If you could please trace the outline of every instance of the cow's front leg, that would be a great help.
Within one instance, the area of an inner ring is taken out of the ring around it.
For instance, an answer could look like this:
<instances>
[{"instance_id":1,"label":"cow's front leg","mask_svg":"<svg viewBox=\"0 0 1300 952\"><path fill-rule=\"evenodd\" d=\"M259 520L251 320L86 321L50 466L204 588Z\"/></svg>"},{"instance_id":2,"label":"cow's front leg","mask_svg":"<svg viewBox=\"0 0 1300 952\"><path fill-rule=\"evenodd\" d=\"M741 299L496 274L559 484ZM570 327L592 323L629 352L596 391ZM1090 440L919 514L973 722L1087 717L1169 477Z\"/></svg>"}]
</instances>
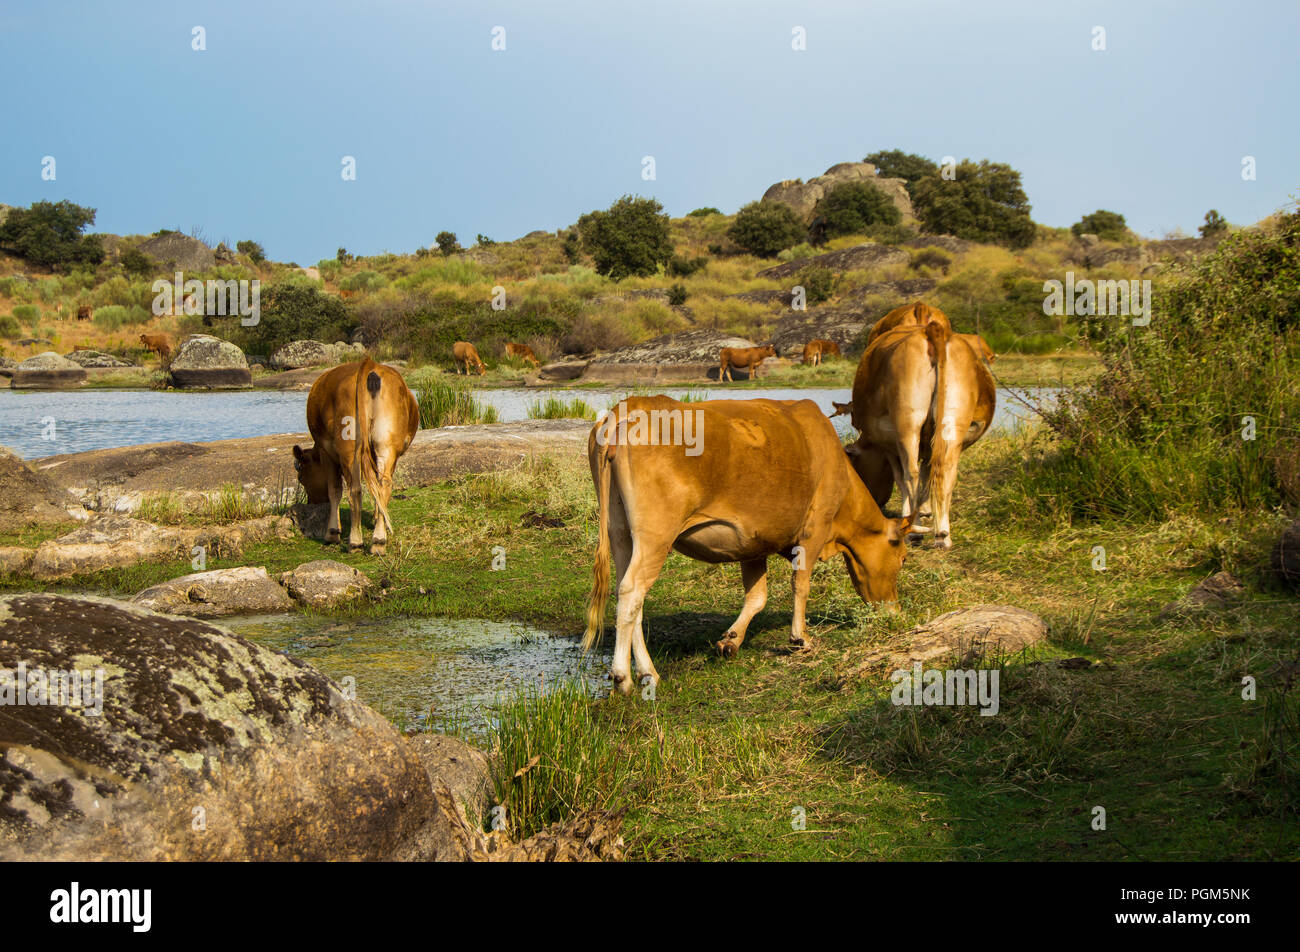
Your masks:
<instances>
[{"instance_id":1,"label":"cow's front leg","mask_svg":"<svg viewBox=\"0 0 1300 952\"><path fill-rule=\"evenodd\" d=\"M327 486L329 501L329 512L324 541L328 544L334 544L340 542L340 505L343 493L342 480L342 473L336 468L329 476Z\"/></svg>"},{"instance_id":2,"label":"cow's front leg","mask_svg":"<svg viewBox=\"0 0 1300 952\"><path fill-rule=\"evenodd\" d=\"M741 565L742 583L745 590L745 598L741 613L722 638L717 643L717 648L724 657L734 657L739 647L744 641L748 626L757 613L765 606L767 594L766 572L767 568L767 558L744 561Z\"/></svg>"},{"instance_id":3,"label":"cow's front leg","mask_svg":"<svg viewBox=\"0 0 1300 952\"><path fill-rule=\"evenodd\" d=\"M810 587L811 566L806 564L809 560L806 554L804 558L805 564L803 568L795 568L792 575L793 595L793 613L790 643L793 647L802 648L809 646L812 638L807 633L805 616L807 599ZM806 549L805 552L817 552L821 549Z\"/></svg>"}]
</instances>

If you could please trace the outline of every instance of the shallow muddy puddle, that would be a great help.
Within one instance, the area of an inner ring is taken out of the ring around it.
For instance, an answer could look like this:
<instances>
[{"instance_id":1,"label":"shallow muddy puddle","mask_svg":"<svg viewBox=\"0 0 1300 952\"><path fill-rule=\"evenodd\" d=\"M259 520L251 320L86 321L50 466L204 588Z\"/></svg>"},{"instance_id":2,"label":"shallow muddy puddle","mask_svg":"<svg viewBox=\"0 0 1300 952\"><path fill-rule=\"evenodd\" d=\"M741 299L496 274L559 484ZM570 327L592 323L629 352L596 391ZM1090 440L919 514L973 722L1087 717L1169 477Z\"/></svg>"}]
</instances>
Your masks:
<instances>
[{"instance_id":1,"label":"shallow muddy puddle","mask_svg":"<svg viewBox=\"0 0 1300 952\"><path fill-rule=\"evenodd\" d=\"M528 687L548 690L559 682L580 680L598 695L607 693L608 651L594 651L584 658L579 641L514 622L437 618L339 619L286 614L223 619L219 624L261 645L300 658L344 685L355 684L356 698L402 727L465 730L481 737L487 733L493 717L492 707L501 698Z\"/></svg>"}]
</instances>

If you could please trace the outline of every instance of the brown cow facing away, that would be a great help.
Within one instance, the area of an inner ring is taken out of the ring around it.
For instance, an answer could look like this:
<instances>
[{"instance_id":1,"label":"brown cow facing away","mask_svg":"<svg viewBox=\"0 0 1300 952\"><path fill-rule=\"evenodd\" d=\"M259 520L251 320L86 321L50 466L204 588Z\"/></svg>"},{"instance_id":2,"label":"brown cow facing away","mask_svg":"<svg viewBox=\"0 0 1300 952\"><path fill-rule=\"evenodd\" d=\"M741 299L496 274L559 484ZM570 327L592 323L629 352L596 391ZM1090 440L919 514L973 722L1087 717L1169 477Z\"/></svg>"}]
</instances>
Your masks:
<instances>
[{"instance_id":1,"label":"brown cow facing away","mask_svg":"<svg viewBox=\"0 0 1300 952\"><path fill-rule=\"evenodd\" d=\"M819 366L824 356L841 356L840 346L833 341L825 339L812 339L804 346L803 355L804 365Z\"/></svg>"},{"instance_id":2,"label":"brown cow facing away","mask_svg":"<svg viewBox=\"0 0 1300 952\"><path fill-rule=\"evenodd\" d=\"M77 321L91 320L93 316L93 307L86 305L78 306L77 313Z\"/></svg>"},{"instance_id":3,"label":"brown cow facing away","mask_svg":"<svg viewBox=\"0 0 1300 952\"><path fill-rule=\"evenodd\" d=\"M937 323L951 330L951 326L947 317L942 311L919 302L892 309L874 325L868 337L867 346L869 346L886 333L904 326L924 326L930 323ZM978 334L958 333L954 335L967 343L979 357L991 364L995 359L994 352L988 343Z\"/></svg>"},{"instance_id":4,"label":"brown cow facing away","mask_svg":"<svg viewBox=\"0 0 1300 952\"><path fill-rule=\"evenodd\" d=\"M531 348L531 347L525 344L511 343L506 343L505 348L507 355L511 357L517 357L534 365L535 367L540 368L540 361Z\"/></svg>"},{"instance_id":5,"label":"brown cow facing away","mask_svg":"<svg viewBox=\"0 0 1300 952\"><path fill-rule=\"evenodd\" d=\"M900 489L903 518L916 516L928 497L933 510L935 539L943 547L951 547L950 512L960 453L976 442L990 427L997 401L993 377L969 344L951 331L946 319L902 326L881 336L865 350L854 381L852 419L861 436L849 457L879 506L885 504L895 482ZM892 480L881 480L885 465L892 473Z\"/></svg>"},{"instance_id":6,"label":"brown cow facing away","mask_svg":"<svg viewBox=\"0 0 1300 952\"><path fill-rule=\"evenodd\" d=\"M170 356L174 348L174 344L170 335L162 333L150 334L140 334L140 341L150 351L157 353L162 361L166 361Z\"/></svg>"},{"instance_id":7,"label":"brown cow facing away","mask_svg":"<svg viewBox=\"0 0 1300 952\"><path fill-rule=\"evenodd\" d=\"M766 358L778 356L776 350L771 344L757 347L741 348L722 348L720 352L720 358L719 381L732 380L731 368L745 369L751 378L757 379L759 368Z\"/></svg>"},{"instance_id":8,"label":"brown cow facing away","mask_svg":"<svg viewBox=\"0 0 1300 952\"><path fill-rule=\"evenodd\" d=\"M371 554L382 554L393 526L387 510L393 487L392 475L399 458L409 447L419 427L419 409L415 398L397 370L368 358L339 366L319 377L310 390L307 405L307 423L315 444L306 450L294 445L295 469L311 503L330 503L325 542L339 542L340 530L339 506L345 481L352 510L348 547L362 547L362 485L369 491L376 506Z\"/></svg>"},{"instance_id":9,"label":"brown cow facing away","mask_svg":"<svg viewBox=\"0 0 1300 952\"><path fill-rule=\"evenodd\" d=\"M583 647L590 648L603 634L610 583L609 558L615 562L617 600L616 641L610 676L619 692L631 693L631 653L642 681L659 682L646 646L642 624L642 604L671 549L708 563L739 562L745 595L742 612L716 645L722 654L732 656L743 642L749 622L765 606L767 559L776 554L792 561L794 601L790 640L796 647L809 643L804 614L814 564L841 554L855 590L865 602L896 602L896 580L904 558L908 520L886 519L853 469L831 423L813 401L723 400L683 403L661 396L628 398L593 426L588 443L589 462L598 500L599 532Z\"/></svg>"},{"instance_id":10,"label":"brown cow facing away","mask_svg":"<svg viewBox=\"0 0 1300 952\"><path fill-rule=\"evenodd\" d=\"M474 345L464 341L459 341L454 343L452 351L457 373L461 373L461 365L464 364L466 376L468 373L471 365L476 365L479 375L485 374L485 367Z\"/></svg>"}]
</instances>

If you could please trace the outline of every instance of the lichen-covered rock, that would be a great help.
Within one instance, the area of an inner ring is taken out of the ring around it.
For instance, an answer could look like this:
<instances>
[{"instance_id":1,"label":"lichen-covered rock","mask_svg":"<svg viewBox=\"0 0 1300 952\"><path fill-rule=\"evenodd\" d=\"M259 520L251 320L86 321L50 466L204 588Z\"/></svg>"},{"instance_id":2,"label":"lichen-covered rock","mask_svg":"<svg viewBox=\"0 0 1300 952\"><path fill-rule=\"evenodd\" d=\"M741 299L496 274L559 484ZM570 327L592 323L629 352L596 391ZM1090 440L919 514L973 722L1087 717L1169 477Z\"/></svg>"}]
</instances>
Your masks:
<instances>
[{"instance_id":1,"label":"lichen-covered rock","mask_svg":"<svg viewBox=\"0 0 1300 952\"><path fill-rule=\"evenodd\" d=\"M954 657L967 666L983 659L1005 657L1043 642L1047 639L1048 627L1045 621L1034 613L1015 606L988 604L959 609L946 613L910 630L899 639L900 643L871 652L860 667L873 667L883 663L898 667L945 657Z\"/></svg>"},{"instance_id":2,"label":"lichen-covered rock","mask_svg":"<svg viewBox=\"0 0 1300 952\"><path fill-rule=\"evenodd\" d=\"M209 618L240 614L258 614L284 612L293 608L293 602L283 587L270 577L264 567L241 566L232 568L218 569L184 575L152 586L136 594L130 601L154 611L199 618Z\"/></svg>"},{"instance_id":3,"label":"lichen-covered rock","mask_svg":"<svg viewBox=\"0 0 1300 952\"><path fill-rule=\"evenodd\" d=\"M67 359L83 368L118 368L136 366L129 362L120 359L110 354L92 350L77 350L66 355Z\"/></svg>"},{"instance_id":4,"label":"lichen-covered rock","mask_svg":"<svg viewBox=\"0 0 1300 952\"><path fill-rule=\"evenodd\" d=\"M81 386L87 378L85 369L72 361L52 351L48 351L24 360L14 368L11 385L15 389L67 389Z\"/></svg>"},{"instance_id":5,"label":"lichen-covered rock","mask_svg":"<svg viewBox=\"0 0 1300 952\"><path fill-rule=\"evenodd\" d=\"M758 272L758 277L775 278L789 278L809 267L822 267L838 273L853 270L860 270L909 263L910 253L897 247L870 242L778 265Z\"/></svg>"},{"instance_id":6,"label":"lichen-covered rock","mask_svg":"<svg viewBox=\"0 0 1300 952\"><path fill-rule=\"evenodd\" d=\"M853 163L840 163L831 167L824 173L805 183L797 180L786 180L770 186L761 199L765 202L779 201L790 206L806 224L812 221L817 203L835 186L850 182L865 181L886 194L905 218L913 216L913 209L904 178L885 178L878 175L874 164L863 162Z\"/></svg>"},{"instance_id":7,"label":"lichen-covered rock","mask_svg":"<svg viewBox=\"0 0 1300 952\"><path fill-rule=\"evenodd\" d=\"M143 253L163 268L185 271L201 271L213 268L217 262L215 252L200 240L175 232L154 236L139 244L136 249Z\"/></svg>"},{"instance_id":8,"label":"lichen-covered rock","mask_svg":"<svg viewBox=\"0 0 1300 952\"><path fill-rule=\"evenodd\" d=\"M13 528L36 524L46 525L72 520L68 510L76 505L76 501L68 492L54 483L47 474L32 467L7 448L0 446L0 525Z\"/></svg>"},{"instance_id":9,"label":"lichen-covered rock","mask_svg":"<svg viewBox=\"0 0 1300 952\"><path fill-rule=\"evenodd\" d=\"M360 345L354 345L342 342L328 344L314 340L297 340L284 345L272 354L269 361L271 367L283 370L289 370L326 365L333 365L357 360L364 356L364 348Z\"/></svg>"},{"instance_id":10,"label":"lichen-covered rock","mask_svg":"<svg viewBox=\"0 0 1300 952\"><path fill-rule=\"evenodd\" d=\"M302 564L278 576L279 582L293 599L313 608L328 608L363 596L371 585L370 580L361 572L355 568L333 560L324 559Z\"/></svg>"},{"instance_id":11,"label":"lichen-covered rock","mask_svg":"<svg viewBox=\"0 0 1300 952\"><path fill-rule=\"evenodd\" d=\"M194 335L182 344L169 365L169 374L173 386L183 389L235 389L251 386L252 379L246 358L240 348L232 343L207 335Z\"/></svg>"}]
</instances>

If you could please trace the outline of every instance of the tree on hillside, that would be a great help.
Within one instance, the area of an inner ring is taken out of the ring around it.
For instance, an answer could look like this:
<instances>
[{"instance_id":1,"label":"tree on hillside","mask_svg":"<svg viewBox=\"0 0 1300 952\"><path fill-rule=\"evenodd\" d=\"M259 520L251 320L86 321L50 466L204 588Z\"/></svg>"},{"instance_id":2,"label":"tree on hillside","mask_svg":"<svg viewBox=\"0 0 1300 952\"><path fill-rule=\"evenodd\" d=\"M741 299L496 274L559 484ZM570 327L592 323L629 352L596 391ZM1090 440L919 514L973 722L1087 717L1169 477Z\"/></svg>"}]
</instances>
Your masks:
<instances>
[{"instance_id":1,"label":"tree on hillside","mask_svg":"<svg viewBox=\"0 0 1300 952\"><path fill-rule=\"evenodd\" d=\"M280 347L294 340L309 339L332 341L347 340L356 324L338 295L321 292L312 282L289 279L263 288L260 297L261 319L256 326L230 330L230 337L246 349L256 353L270 354Z\"/></svg>"},{"instance_id":2,"label":"tree on hillside","mask_svg":"<svg viewBox=\"0 0 1300 952\"><path fill-rule=\"evenodd\" d=\"M440 252L446 257L460 250L460 246L456 235L449 231L444 231L438 233L435 240Z\"/></svg>"},{"instance_id":3,"label":"tree on hillside","mask_svg":"<svg viewBox=\"0 0 1300 952\"><path fill-rule=\"evenodd\" d=\"M938 175L939 168L937 164L920 155L905 153L900 150L879 151L865 157L864 161L874 165L881 176L891 178L904 178L909 194L916 182L930 175Z\"/></svg>"},{"instance_id":4,"label":"tree on hillside","mask_svg":"<svg viewBox=\"0 0 1300 952\"><path fill-rule=\"evenodd\" d=\"M259 265L266 260L264 249L258 242L251 240L242 240L237 242L236 249L239 253L247 255L254 265Z\"/></svg>"},{"instance_id":5,"label":"tree on hillside","mask_svg":"<svg viewBox=\"0 0 1300 952\"><path fill-rule=\"evenodd\" d=\"M583 249L593 260L597 272L617 280L631 276L647 276L655 273L670 260L673 254L669 228L669 218L663 212L661 203L653 199L625 195L604 211L595 211L582 215L577 224Z\"/></svg>"},{"instance_id":6,"label":"tree on hillside","mask_svg":"<svg viewBox=\"0 0 1300 952\"><path fill-rule=\"evenodd\" d=\"M1083 216L1080 221L1071 226L1071 233L1077 238L1085 234L1092 234L1103 240L1121 241L1129 234L1123 215L1113 212L1100 209L1092 213Z\"/></svg>"},{"instance_id":7,"label":"tree on hillside","mask_svg":"<svg viewBox=\"0 0 1300 952\"><path fill-rule=\"evenodd\" d=\"M972 241L1003 244L1014 249L1026 247L1035 239L1036 227L1030 216L1031 207L1021 185L1020 173L1004 163L963 161L957 166L955 178L948 180L937 174L927 176L917 181L912 193L914 209L925 231L934 234L949 234Z\"/></svg>"},{"instance_id":8,"label":"tree on hillside","mask_svg":"<svg viewBox=\"0 0 1300 952\"><path fill-rule=\"evenodd\" d=\"M718 215L722 214L720 210L715 207L708 206L695 209L688 213L688 217L706 217L712 215Z\"/></svg>"},{"instance_id":9,"label":"tree on hillside","mask_svg":"<svg viewBox=\"0 0 1300 952\"><path fill-rule=\"evenodd\" d=\"M834 187L818 202L814 213L824 222L824 233L826 237L854 234L864 234L875 224L896 225L901 221L901 213L887 194L867 181L846 182Z\"/></svg>"},{"instance_id":10,"label":"tree on hillside","mask_svg":"<svg viewBox=\"0 0 1300 952\"><path fill-rule=\"evenodd\" d=\"M759 257L774 257L781 251L803 241L806 235L806 230L801 220L791 207L782 202L769 202L753 201L741 208L727 233L729 238L744 251Z\"/></svg>"},{"instance_id":11,"label":"tree on hillside","mask_svg":"<svg viewBox=\"0 0 1300 952\"><path fill-rule=\"evenodd\" d=\"M97 265L106 255L99 239L81 232L95 220L96 210L76 205L66 199L56 203L45 201L36 202L26 209L12 209L0 227L0 247L38 266L65 269L78 265Z\"/></svg>"},{"instance_id":12,"label":"tree on hillside","mask_svg":"<svg viewBox=\"0 0 1300 952\"><path fill-rule=\"evenodd\" d=\"M1203 224L1197 228L1202 238L1210 238L1217 237L1227 232L1228 228L1228 223L1215 209L1211 209L1206 215Z\"/></svg>"}]
</instances>

